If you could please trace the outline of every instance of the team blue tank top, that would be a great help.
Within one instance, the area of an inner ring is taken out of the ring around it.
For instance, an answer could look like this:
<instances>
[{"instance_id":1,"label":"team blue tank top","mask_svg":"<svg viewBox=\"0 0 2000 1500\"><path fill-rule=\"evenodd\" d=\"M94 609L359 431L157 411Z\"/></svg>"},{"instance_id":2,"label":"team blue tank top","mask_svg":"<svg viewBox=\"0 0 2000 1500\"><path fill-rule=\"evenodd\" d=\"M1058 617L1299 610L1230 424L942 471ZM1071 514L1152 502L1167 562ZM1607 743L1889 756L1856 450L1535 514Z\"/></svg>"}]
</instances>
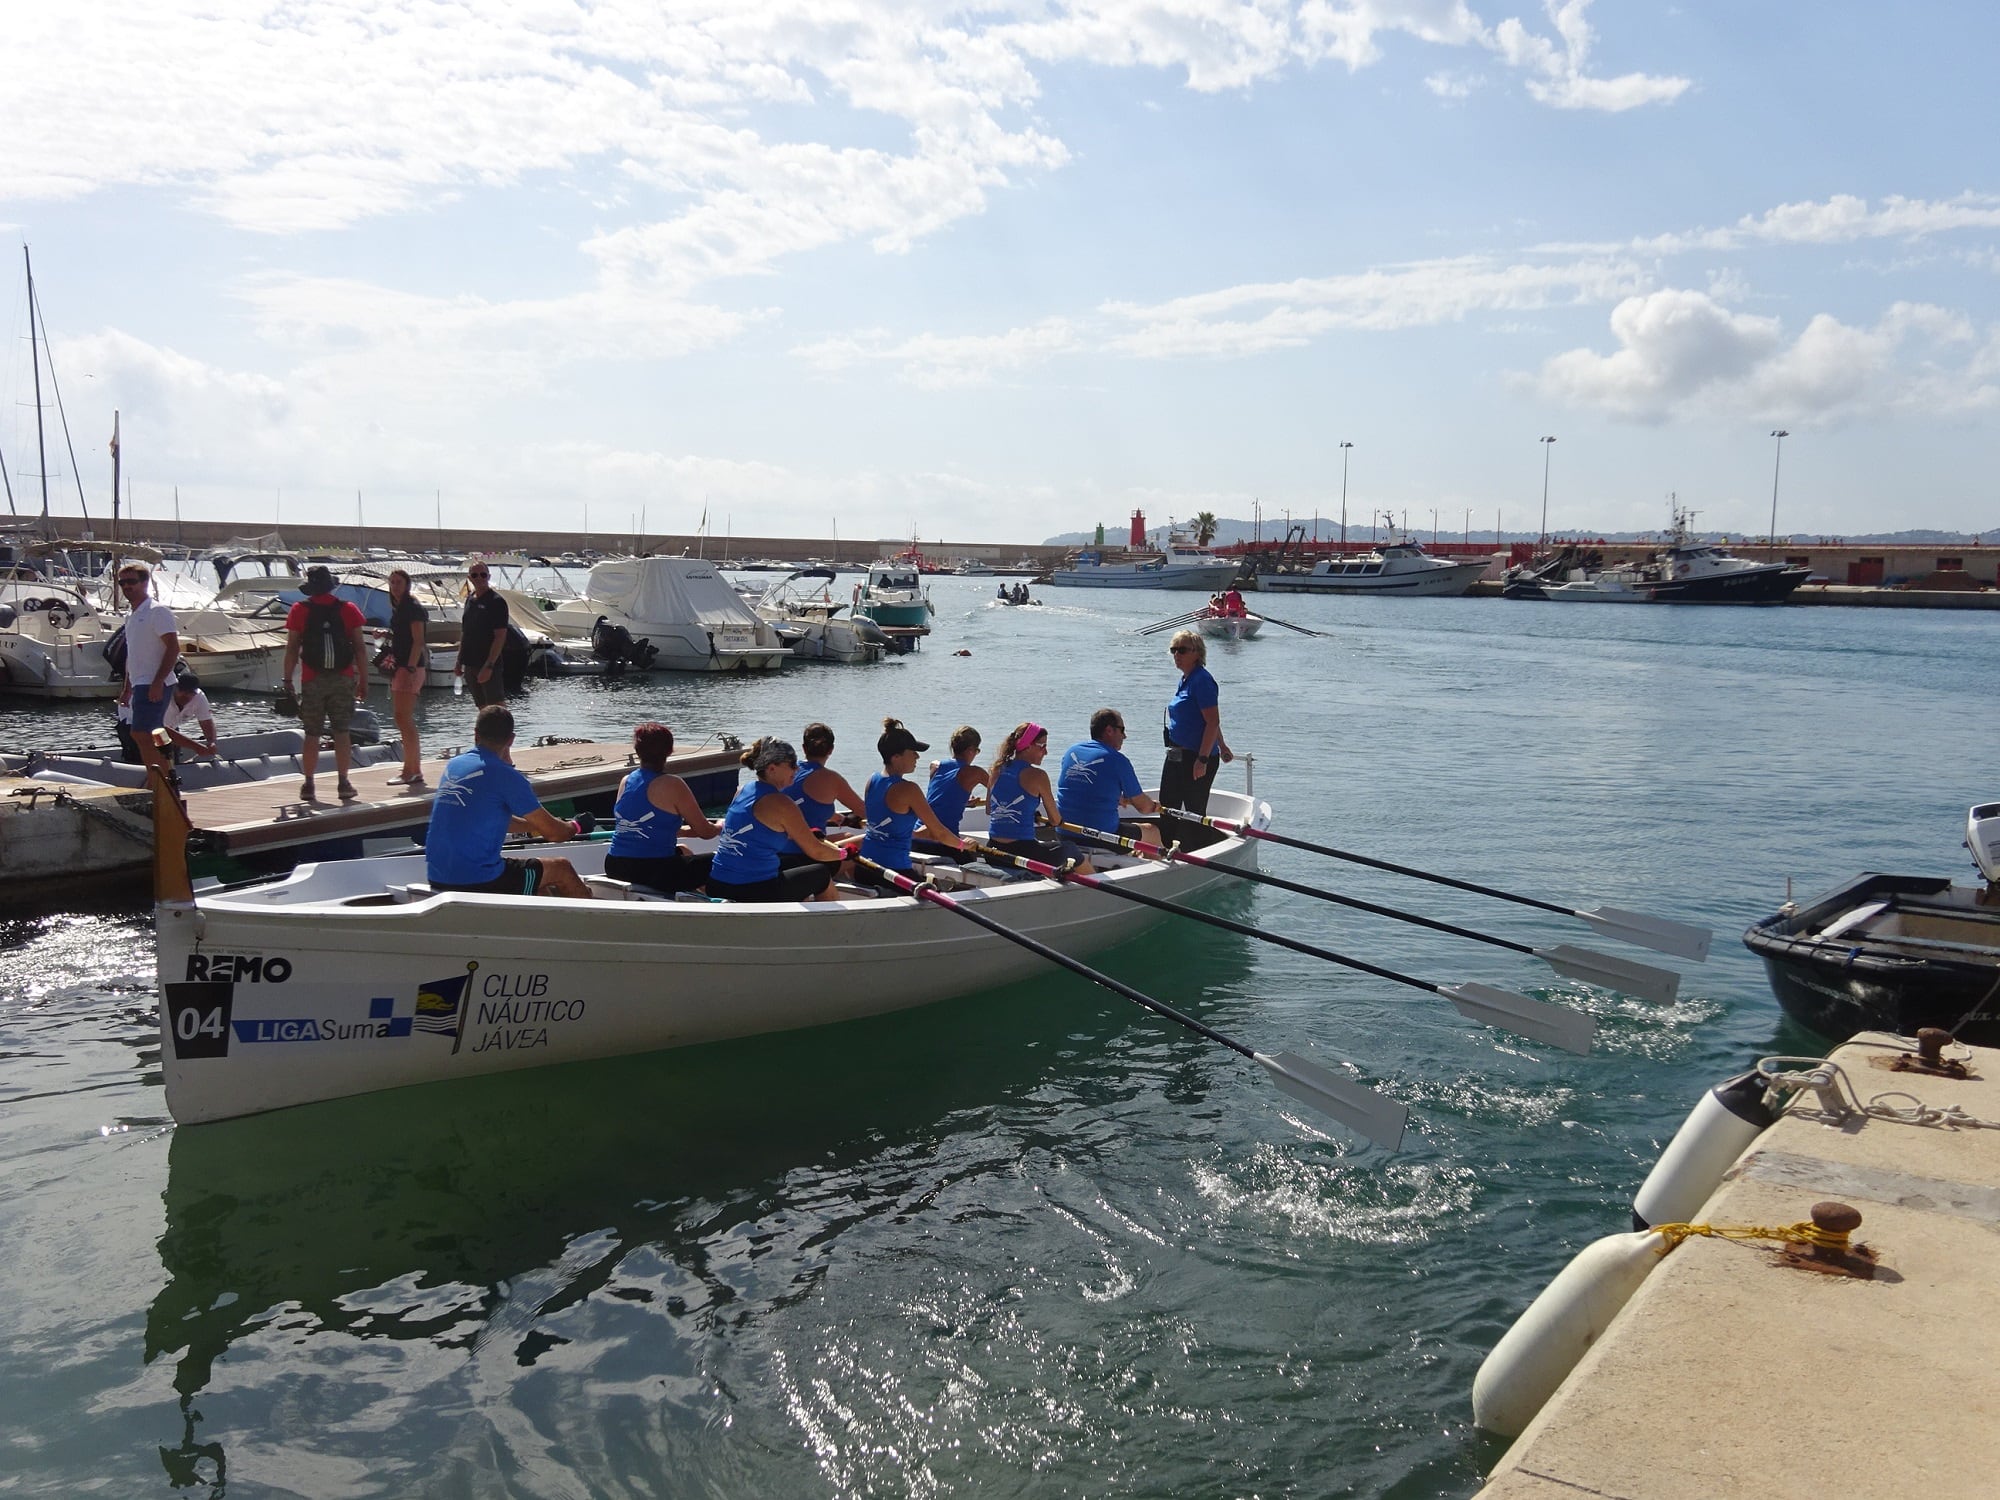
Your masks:
<instances>
[{"instance_id":1,"label":"team blue tank top","mask_svg":"<svg viewBox=\"0 0 2000 1500\"><path fill-rule=\"evenodd\" d=\"M824 763L808 761L801 764L791 784L785 789L785 793L800 805L809 826L819 829L827 828L836 811L835 803L819 801L808 796L804 790L806 779L824 768Z\"/></svg>"},{"instance_id":2,"label":"team blue tank top","mask_svg":"<svg viewBox=\"0 0 2000 1500\"><path fill-rule=\"evenodd\" d=\"M891 788L906 783L904 777L883 772L871 777L864 791L867 830L860 844L861 856L893 870L908 870L912 864L911 844L912 836L921 819L916 813L898 813L889 808L888 797Z\"/></svg>"},{"instance_id":3,"label":"team blue tank top","mask_svg":"<svg viewBox=\"0 0 2000 1500\"><path fill-rule=\"evenodd\" d=\"M682 820L678 814L655 807L649 800L650 786L657 777L667 773L642 767L633 771L624 781L614 807L615 831L607 853L614 856L644 858L671 858L676 855Z\"/></svg>"},{"instance_id":4,"label":"team blue tank top","mask_svg":"<svg viewBox=\"0 0 2000 1500\"><path fill-rule=\"evenodd\" d=\"M988 794L989 832L993 839L1032 841L1036 836L1035 816L1041 804L1039 797L1025 791L1020 784L1021 774L1030 767L1025 760L1015 759L1008 761L994 776Z\"/></svg>"},{"instance_id":5,"label":"team blue tank top","mask_svg":"<svg viewBox=\"0 0 2000 1500\"><path fill-rule=\"evenodd\" d=\"M926 798L939 821L954 834L958 833L971 793L958 782L959 773L967 768L968 763L955 759L946 759L939 764L932 774L926 790Z\"/></svg>"},{"instance_id":6,"label":"team blue tank top","mask_svg":"<svg viewBox=\"0 0 2000 1500\"><path fill-rule=\"evenodd\" d=\"M755 807L765 795L786 795L783 791L754 780L739 791L727 810L711 869L711 879L728 884L744 885L775 878L780 872L779 854L794 847L790 835L769 828L755 817Z\"/></svg>"}]
</instances>

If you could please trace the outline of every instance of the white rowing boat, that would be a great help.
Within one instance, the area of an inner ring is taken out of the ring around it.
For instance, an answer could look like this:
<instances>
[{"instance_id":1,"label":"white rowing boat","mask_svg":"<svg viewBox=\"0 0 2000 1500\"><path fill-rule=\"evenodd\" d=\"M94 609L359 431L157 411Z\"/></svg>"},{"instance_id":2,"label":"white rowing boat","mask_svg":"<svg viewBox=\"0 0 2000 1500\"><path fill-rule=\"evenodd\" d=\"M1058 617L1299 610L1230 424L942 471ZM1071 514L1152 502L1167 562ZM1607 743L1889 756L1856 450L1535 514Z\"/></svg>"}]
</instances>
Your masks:
<instances>
[{"instance_id":1,"label":"white rowing boat","mask_svg":"<svg viewBox=\"0 0 2000 1500\"><path fill-rule=\"evenodd\" d=\"M282 881L194 895L186 881L177 798L156 788L158 968L165 1091L172 1116L185 1125L402 1086L816 1026L905 1009L1046 973L1045 960L949 911L906 897L855 891L837 902L738 906L695 899L642 898L601 874L606 845L576 842L559 848L604 900L527 899L428 891L422 854L303 865ZM971 883L958 902L1074 958L1122 942L1160 919L1157 913L1096 891L946 864L944 870ZM1185 898L1225 877L1188 866L1132 860L1094 855L1110 883L1169 899ZM1263 828L1271 811L1252 797L1216 791L1211 809ZM1204 851L1209 861L1253 867L1256 845L1234 836Z\"/></svg>"}]
</instances>

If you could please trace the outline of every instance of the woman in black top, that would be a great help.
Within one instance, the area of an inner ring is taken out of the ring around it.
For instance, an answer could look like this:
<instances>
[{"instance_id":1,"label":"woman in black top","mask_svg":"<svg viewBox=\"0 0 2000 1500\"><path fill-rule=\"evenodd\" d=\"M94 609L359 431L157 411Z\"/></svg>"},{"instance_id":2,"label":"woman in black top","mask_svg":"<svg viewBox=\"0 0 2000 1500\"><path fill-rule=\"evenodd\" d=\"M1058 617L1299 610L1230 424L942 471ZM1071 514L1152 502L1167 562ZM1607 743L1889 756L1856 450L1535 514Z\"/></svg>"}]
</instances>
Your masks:
<instances>
[{"instance_id":1,"label":"woman in black top","mask_svg":"<svg viewBox=\"0 0 2000 1500\"><path fill-rule=\"evenodd\" d=\"M406 570L396 569L389 574L392 690L393 712L404 750L401 774L390 779L391 783L420 788L425 784L421 769L420 744L416 721L416 699L424 684L427 668L426 628L427 612L411 596L411 580Z\"/></svg>"}]
</instances>

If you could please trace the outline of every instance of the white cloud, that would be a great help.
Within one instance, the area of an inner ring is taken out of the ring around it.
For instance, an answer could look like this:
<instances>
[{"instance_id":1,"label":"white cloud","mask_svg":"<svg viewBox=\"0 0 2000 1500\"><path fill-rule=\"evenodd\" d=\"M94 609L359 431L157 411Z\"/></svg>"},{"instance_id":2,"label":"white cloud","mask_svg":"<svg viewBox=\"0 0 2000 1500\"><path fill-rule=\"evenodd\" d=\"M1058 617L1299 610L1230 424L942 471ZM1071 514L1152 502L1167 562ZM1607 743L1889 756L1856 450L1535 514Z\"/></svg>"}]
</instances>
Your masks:
<instances>
[{"instance_id":1,"label":"white cloud","mask_svg":"<svg viewBox=\"0 0 2000 1500\"><path fill-rule=\"evenodd\" d=\"M1247 284L1152 305L1108 304L1101 310L1124 327L1108 341L1113 349L1143 357L1238 356L1303 343L1334 329L1390 330L1456 321L1476 312L1534 310L1556 305L1609 301L1643 287L1646 273L1635 262L1611 258L1538 265L1465 255L1344 275L1271 284Z\"/></svg>"},{"instance_id":2,"label":"white cloud","mask_svg":"<svg viewBox=\"0 0 2000 1500\"><path fill-rule=\"evenodd\" d=\"M982 384L1000 373L1025 369L1084 347L1077 331L1065 318L1053 317L996 335L943 336L929 333L897 341L881 331L834 338L796 347L792 353L823 373L836 373L864 363L878 362L901 365L905 379L918 386L935 389Z\"/></svg>"},{"instance_id":3,"label":"white cloud","mask_svg":"<svg viewBox=\"0 0 2000 1500\"><path fill-rule=\"evenodd\" d=\"M1896 303L1870 328L1852 327L1825 313L1812 317L1796 338L1787 342L1778 319L1733 312L1702 291L1667 289L1625 299L1611 313L1610 330L1619 347L1609 354L1575 348L1546 361L1533 385L1544 397L1644 422L1725 414L1804 423L1821 421L1860 410L1916 409L1938 414L1992 409L2000 400L1992 369L1981 364L1993 346L1953 363L1944 357L1951 348L1975 342L1975 332L1964 317L1927 304Z\"/></svg>"}]
</instances>

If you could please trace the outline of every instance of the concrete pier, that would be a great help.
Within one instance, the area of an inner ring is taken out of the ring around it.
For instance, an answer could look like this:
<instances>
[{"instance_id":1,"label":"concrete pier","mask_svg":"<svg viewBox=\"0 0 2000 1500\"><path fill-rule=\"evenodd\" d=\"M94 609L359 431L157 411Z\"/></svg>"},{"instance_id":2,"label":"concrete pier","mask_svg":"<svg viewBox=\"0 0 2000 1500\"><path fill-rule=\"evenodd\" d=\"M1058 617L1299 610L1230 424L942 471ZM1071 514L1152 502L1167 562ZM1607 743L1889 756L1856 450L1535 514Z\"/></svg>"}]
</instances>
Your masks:
<instances>
[{"instance_id":1,"label":"concrete pier","mask_svg":"<svg viewBox=\"0 0 2000 1500\"><path fill-rule=\"evenodd\" d=\"M1692 1238L1667 1255L1489 1476L1479 1500L1691 1500L1902 1500L1987 1500L2000 1492L2000 1321L1993 1294L2000 1259L2000 1128L1862 1118L1835 1124L1811 1113L1818 1101L1807 1092L1739 1160L1696 1219L1718 1225L1786 1226L1807 1219L1816 1200L1837 1200L1861 1211L1853 1242L1880 1257L1877 1279L1859 1280L1792 1267L1770 1242ZM2000 1051L1974 1048L1968 1080L1889 1070L1888 1063L1909 1044L1865 1033L1832 1054L1861 1100L1897 1092L1896 1106L1951 1110L2000 1126Z\"/></svg>"}]
</instances>

